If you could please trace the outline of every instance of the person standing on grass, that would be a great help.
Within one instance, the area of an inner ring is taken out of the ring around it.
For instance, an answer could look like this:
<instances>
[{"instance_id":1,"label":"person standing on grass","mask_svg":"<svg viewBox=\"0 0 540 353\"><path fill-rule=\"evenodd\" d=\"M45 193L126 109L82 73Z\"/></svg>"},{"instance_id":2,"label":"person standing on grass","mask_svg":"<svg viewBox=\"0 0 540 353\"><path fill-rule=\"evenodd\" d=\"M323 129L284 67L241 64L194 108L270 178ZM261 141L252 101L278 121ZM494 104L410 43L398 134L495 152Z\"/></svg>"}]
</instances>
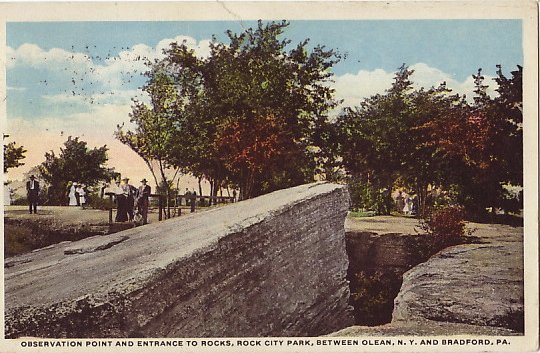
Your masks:
<instances>
[{"instance_id":1,"label":"person standing on grass","mask_svg":"<svg viewBox=\"0 0 540 353\"><path fill-rule=\"evenodd\" d=\"M83 184L81 184L77 186L76 191L78 193L79 197L79 205L83 208L81 209L85 209L86 200L86 196L85 185Z\"/></svg>"},{"instance_id":2,"label":"person standing on grass","mask_svg":"<svg viewBox=\"0 0 540 353\"><path fill-rule=\"evenodd\" d=\"M143 225L148 223L148 215L149 201L149 197L151 193L151 187L147 183L147 179L141 180L141 184L138 189L137 196L137 204L138 210L142 217Z\"/></svg>"},{"instance_id":3,"label":"person standing on grass","mask_svg":"<svg viewBox=\"0 0 540 353\"><path fill-rule=\"evenodd\" d=\"M26 184L28 203L29 201L29 213L32 214L32 212L37 215L37 208L39 193L39 184L37 180L36 181L34 175L32 175L31 174L29 182L28 180Z\"/></svg>"},{"instance_id":4,"label":"person standing on grass","mask_svg":"<svg viewBox=\"0 0 540 353\"><path fill-rule=\"evenodd\" d=\"M190 194L190 206L192 214L194 211L195 213L195 209L197 194L195 190L193 190Z\"/></svg>"}]
</instances>

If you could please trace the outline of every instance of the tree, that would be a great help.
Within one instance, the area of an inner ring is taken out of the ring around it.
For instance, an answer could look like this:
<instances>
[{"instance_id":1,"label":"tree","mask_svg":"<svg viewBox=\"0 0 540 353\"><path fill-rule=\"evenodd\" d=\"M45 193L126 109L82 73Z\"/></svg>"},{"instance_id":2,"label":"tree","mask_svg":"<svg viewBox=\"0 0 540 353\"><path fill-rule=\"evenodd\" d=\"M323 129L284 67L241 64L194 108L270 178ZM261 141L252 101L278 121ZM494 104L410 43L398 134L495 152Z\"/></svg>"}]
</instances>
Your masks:
<instances>
[{"instance_id":1,"label":"tree","mask_svg":"<svg viewBox=\"0 0 540 353\"><path fill-rule=\"evenodd\" d=\"M487 88L480 70L473 77L475 81L474 103L468 103L463 96L453 94L446 87L444 83L438 87L413 89L409 77L413 73L404 66L396 73L395 82L385 94L371 97L361 102L359 107L349 109L338 118L337 125L340 136L339 152L343 158L343 164L351 176L352 182L364 184L362 192L370 197L366 200L377 199L377 192L383 189L389 190L398 183L418 195L420 215L427 210L428 187L438 187L451 194L453 202L464 205L469 217L481 217L489 207L503 207L510 210L511 203L505 190L506 185L522 186L522 108L521 68L512 72L512 78L505 78L499 66L497 71L498 95L494 99L487 94ZM514 203L513 208L522 206ZM365 187L374 189L365 191Z\"/></svg>"},{"instance_id":2,"label":"tree","mask_svg":"<svg viewBox=\"0 0 540 353\"><path fill-rule=\"evenodd\" d=\"M7 173L9 168L15 168L25 164L20 161L25 158L26 151L23 146L17 146L15 142L11 142L4 145L4 168L3 166L4 173Z\"/></svg>"},{"instance_id":3,"label":"tree","mask_svg":"<svg viewBox=\"0 0 540 353\"><path fill-rule=\"evenodd\" d=\"M180 170L170 162L170 154L175 148L175 144L182 143L175 136L174 116L178 111L176 90L172 79L164 72L157 67L148 72L149 81L142 89L148 93L151 101L150 105L135 100L130 117L130 121L135 127L134 131L124 129L124 125L119 125L115 134L116 138L136 152L144 161L151 172L159 191L164 191L167 196L167 206L171 196L171 188Z\"/></svg>"},{"instance_id":4,"label":"tree","mask_svg":"<svg viewBox=\"0 0 540 353\"><path fill-rule=\"evenodd\" d=\"M497 66L497 95L494 99L486 93L488 86L485 82L480 68L474 77L475 81L475 92L474 103L459 115L455 115L447 119L434 122L432 129L433 140L445 153L461 162L461 177L457 182L460 192L458 196L460 203L464 204L469 214L482 218L486 208L494 208L499 207L511 210L522 207L521 200L509 199L505 187L506 185L523 186L522 96L522 68L518 65L518 70L512 72L512 78L505 77L500 66Z\"/></svg>"},{"instance_id":5,"label":"tree","mask_svg":"<svg viewBox=\"0 0 540 353\"><path fill-rule=\"evenodd\" d=\"M332 75L330 69L341 57L336 53L318 46L310 52L307 48L308 39L287 52L290 41L279 39L288 25L287 21L265 24L260 20L256 29L251 28L239 34L228 31L229 44L218 43L214 38L209 58L199 58L183 44L173 44L166 53L167 57L157 65L167 68L168 75L175 80L179 102L186 103L176 115L175 122L177 129L186 140L189 148L179 145L175 155L182 159L174 162L197 176L203 176L218 186L225 178L241 187L241 198L248 198L281 187L288 187L312 179L317 165L316 159L321 149L312 148L318 141L328 110L336 106L332 90L327 83ZM264 128L263 123L270 121L279 121L281 132L276 131L277 126ZM269 148L268 141L276 138L284 144L274 149ZM229 147L224 145L228 135L234 135L234 145ZM289 153L277 153L285 144Z\"/></svg>"},{"instance_id":6,"label":"tree","mask_svg":"<svg viewBox=\"0 0 540 353\"><path fill-rule=\"evenodd\" d=\"M108 148L104 146L97 148L89 149L86 142L80 141L78 137L73 138L69 136L58 156L52 151L46 153L44 162L39 165L39 170L42 177L49 186L48 199L48 204L60 205L65 203L68 182L73 181L85 184L92 187L100 181L109 181L111 176L111 171L104 166L107 160L107 154Z\"/></svg>"},{"instance_id":7,"label":"tree","mask_svg":"<svg viewBox=\"0 0 540 353\"><path fill-rule=\"evenodd\" d=\"M378 94L362 101L358 107L348 109L338 117L337 126L339 133L339 153L343 159L343 165L349 173L352 182L364 184L369 190L362 191L374 199L380 200L382 204L387 203L382 194L386 195L391 191L398 180L409 189L414 191L418 197L421 212L425 208L428 186L440 183L444 175L440 168L443 161L434 145L430 144L423 126L430 121L446 114L458 105L459 97L451 94L444 84L436 88L414 90L410 78L413 72L404 64L396 73L392 87L384 94ZM381 207L385 212L389 212L388 207Z\"/></svg>"}]
</instances>

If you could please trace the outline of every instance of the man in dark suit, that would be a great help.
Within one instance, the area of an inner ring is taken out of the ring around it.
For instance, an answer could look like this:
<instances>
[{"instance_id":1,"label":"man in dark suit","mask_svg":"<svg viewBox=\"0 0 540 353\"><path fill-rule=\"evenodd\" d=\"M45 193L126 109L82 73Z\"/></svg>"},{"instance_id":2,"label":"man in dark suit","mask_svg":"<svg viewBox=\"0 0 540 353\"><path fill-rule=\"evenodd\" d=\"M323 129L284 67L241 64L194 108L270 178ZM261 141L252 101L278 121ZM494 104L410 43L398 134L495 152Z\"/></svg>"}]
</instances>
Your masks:
<instances>
[{"instance_id":1,"label":"man in dark suit","mask_svg":"<svg viewBox=\"0 0 540 353\"><path fill-rule=\"evenodd\" d=\"M141 184L138 189L137 194L137 202L138 210L142 217L143 224L147 224L148 216L149 201L149 197L151 193L151 187L147 183L147 179L141 180Z\"/></svg>"},{"instance_id":2,"label":"man in dark suit","mask_svg":"<svg viewBox=\"0 0 540 353\"><path fill-rule=\"evenodd\" d=\"M39 192L39 184L37 180L36 181L34 175L31 175L29 180L26 184L28 203L29 201L29 211L31 215L33 210L34 214L37 214L37 207Z\"/></svg>"}]
</instances>

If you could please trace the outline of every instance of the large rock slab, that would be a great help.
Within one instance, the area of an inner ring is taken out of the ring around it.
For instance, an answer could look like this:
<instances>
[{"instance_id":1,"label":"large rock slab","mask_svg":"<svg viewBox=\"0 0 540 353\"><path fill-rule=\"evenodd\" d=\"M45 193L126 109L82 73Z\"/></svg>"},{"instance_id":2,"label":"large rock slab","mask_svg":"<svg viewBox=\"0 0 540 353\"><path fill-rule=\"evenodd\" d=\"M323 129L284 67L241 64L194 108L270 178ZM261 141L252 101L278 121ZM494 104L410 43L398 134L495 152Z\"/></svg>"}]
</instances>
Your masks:
<instances>
[{"instance_id":1,"label":"large rock slab","mask_svg":"<svg viewBox=\"0 0 540 353\"><path fill-rule=\"evenodd\" d=\"M424 335L445 335L468 334L495 335L523 335L524 291L523 228L502 225L471 224L468 227L476 229L474 235L476 239L474 243L455 246L443 250L404 274L401 288L395 300L392 321L388 324L375 327L353 326L332 334L333 336ZM367 222L365 231L384 232L384 219L380 218ZM412 229L413 221L404 219L405 228ZM393 220L386 232L396 231ZM362 229L358 220L353 228L356 232ZM401 234L394 234L393 237L402 238ZM379 229L374 229L375 223Z\"/></svg>"},{"instance_id":2,"label":"large rock slab","mask_svg":"<svg viewBox=\"0 0 540 353\"><path fill-rule=\"evenodd\" d=\"M524 298L523 229L519 227L514 227L499 225L486 225L476 224L475 236L479 238L479 244L468 244L451 247L437 254L405 274L401 291L396 299L393 317L394 321L409 321L416 318L424 318L432 321L462 323L480 326L501 327L523 332Z\"/></svg>"},{"instance_id":3,"label":"large rock slab","mask_svg":"<svg viewBox=\"0 0 540 353\"><path fill-rule=\"evenodd\" d=\"M314 183L276 192L232 205L136 228L106 236L98 236L75 242L61 244L29 254L11 258L6 262L5 281L6 337L34 336L43 337L209 337L232 336L308 336L328 333L353 324L348 302L349 292L346 277L348 263L345 251L344 222L348 207L348 192L343 186L325 183Z\"/></svg>"}]
</instances>

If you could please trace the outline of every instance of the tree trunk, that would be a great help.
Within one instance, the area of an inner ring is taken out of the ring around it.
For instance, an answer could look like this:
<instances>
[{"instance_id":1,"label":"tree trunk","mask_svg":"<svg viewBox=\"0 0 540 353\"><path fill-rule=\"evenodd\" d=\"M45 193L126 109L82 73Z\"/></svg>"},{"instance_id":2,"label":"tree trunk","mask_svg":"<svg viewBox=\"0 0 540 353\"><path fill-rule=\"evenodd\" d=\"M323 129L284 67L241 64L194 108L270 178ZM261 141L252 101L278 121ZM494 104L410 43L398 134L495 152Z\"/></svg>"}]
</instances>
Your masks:
<instances>
[{"instance_id":1,"label":"tree trunk","mask_svg":"<svg viewBox=\"0 0 540 353\"><path fill-rule=\"evenodd\" d=\"M213 192L215 185L215 179L211 179L209 180L210 184L210 191L209 206L213 205L212 204L212 200Z\"/></svg>"}]
</instances>

